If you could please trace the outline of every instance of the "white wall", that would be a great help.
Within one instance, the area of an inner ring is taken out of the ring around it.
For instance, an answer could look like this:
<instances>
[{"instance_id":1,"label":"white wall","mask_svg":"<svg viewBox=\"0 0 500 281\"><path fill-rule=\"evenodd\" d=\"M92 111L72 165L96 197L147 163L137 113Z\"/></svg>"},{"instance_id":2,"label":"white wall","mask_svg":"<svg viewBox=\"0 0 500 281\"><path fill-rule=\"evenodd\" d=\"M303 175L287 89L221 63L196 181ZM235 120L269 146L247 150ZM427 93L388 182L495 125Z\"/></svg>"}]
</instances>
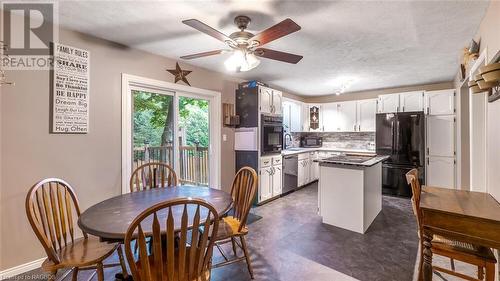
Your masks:
<instances>
[{"instance_id":1,"label":"white wall","mask_svg":"<svg viewBox=\"0 0 500 281\"><path fill-rule=\"evenodd\" d=\"M487 191L491 194L500 202L500 174L499 170L500 164L500 124L499 120L500 114L500 100L487 104L487 122L486 126L487 132L487 149L486 147L487 160L486 164L487 170ZM481 40L481 50L487 48L488 60L490 60L500 49L500 1L492 1L482 22L476 39Z\"/></svg>"}]
</instances>

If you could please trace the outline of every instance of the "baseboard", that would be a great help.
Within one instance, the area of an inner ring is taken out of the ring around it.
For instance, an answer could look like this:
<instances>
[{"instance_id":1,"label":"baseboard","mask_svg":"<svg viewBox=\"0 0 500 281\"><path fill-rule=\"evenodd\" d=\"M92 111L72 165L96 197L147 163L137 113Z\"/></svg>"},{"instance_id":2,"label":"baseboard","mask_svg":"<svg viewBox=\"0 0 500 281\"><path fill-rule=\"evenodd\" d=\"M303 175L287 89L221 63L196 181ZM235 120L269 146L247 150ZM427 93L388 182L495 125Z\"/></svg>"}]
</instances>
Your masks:
<instances>
[{"instance_id":1,"label":"baseboard","mask_svg":"<svg viewBox=\"0 0 500 281\"><path fill-rule=\"evenodd\" d=\"M42 266L43 261L47 258L42 258L37 260L36 260L23 264L14 267L1 271L0 272L0 280L2 280L21 274L38 268Z\"/></svg>"}]
</instances>

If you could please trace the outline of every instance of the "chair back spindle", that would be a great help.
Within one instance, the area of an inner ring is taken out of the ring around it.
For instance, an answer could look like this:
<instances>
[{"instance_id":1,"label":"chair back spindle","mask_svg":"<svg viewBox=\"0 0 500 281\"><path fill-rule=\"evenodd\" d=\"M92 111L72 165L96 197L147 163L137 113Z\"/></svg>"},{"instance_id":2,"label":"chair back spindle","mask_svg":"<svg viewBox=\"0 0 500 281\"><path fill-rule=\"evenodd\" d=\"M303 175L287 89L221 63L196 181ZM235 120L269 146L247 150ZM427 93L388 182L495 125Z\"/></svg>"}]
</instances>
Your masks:
<instances>
[{"instance_id":1,"label":"chair back spindle","mask_svg":"<svg viewBox=\"0 0 500 281\"><path fill-rule=\"evenodd\" d=\"M421 226L421 214L420 207L421 187L420 182L418 176L418 170L416 169L411 169L406 175L407 183L411 186L412 192L413 195L411 200L414 214L417 220L418 230L420 236Z\"/></svg>"},{"instance_id":2,"label":"chair back spindle","mask_svg":"<svg viewBox=\"0 0 500 281\"><path fill-rule=\"evenodd\" d=\"M125 238L125 252L134 280L139 281L158 281L167 280L178 281L209 280L209 273L214 241L209 239L209 232L217 234L219 217L214 207L205 201L198 199L181 198L160 203L145 210L132 222L127 231ZM138 262L135 258L131 243L135 239L138 244ZM196 230L202 226L206 231L202 233ZM195 210L194 215L189 215L189 208ZM148 246L147 240L149 236L151 246ZM176 221L175 217L180 217L180 221ZM181 215L174 217L174 212ZM146 229L150 229L149 233Z\"/></svg>"},{"instance_id":3,"label":"chair back spindle","mask_svg":"<svg viewBox=\"0 0 500 281\"><path fill-rule=\"evenodd\" d=\"M257 175L256 171L252 168L248 167L242 167L237 173L233 181L231 192L234 202L233 212L233 217L239 221L239 227L238 231L240 232L246 225L247 218L254 199L257 188Z\"/></svg>"},{"instance_id":4,"label":"chair back spindle","mask_svg":"<svg viewBox=\"0 0 500 281\"><path fill-rule=\"evenodd\" d=\"M75 231L73 218L75 213L77 219L80 215L80 210L77 198L73 189L68 183L63 180L55 178L49 178L41 181L32 186L27 195L25 205L27 217L34 232L44 248L49 259L55 263L59 263L60 259L58 253L61 248L75 242ZM87 235L84 231L83 236L87 239Z\"/></svg>"},{"instance_id":5,"label":"chair back spindle","mask_svg":"<svg viewBox=\"0 0 500 281\"><path fill-rule=\"evenodd\" d=\"M177 176L175 172L172 167L167 164L159 162L150 162L140 166L132 173L130 181L130 191L132 192L144 190L161 187L169 187L178 185Z\"/></svg>"}]
</instances>

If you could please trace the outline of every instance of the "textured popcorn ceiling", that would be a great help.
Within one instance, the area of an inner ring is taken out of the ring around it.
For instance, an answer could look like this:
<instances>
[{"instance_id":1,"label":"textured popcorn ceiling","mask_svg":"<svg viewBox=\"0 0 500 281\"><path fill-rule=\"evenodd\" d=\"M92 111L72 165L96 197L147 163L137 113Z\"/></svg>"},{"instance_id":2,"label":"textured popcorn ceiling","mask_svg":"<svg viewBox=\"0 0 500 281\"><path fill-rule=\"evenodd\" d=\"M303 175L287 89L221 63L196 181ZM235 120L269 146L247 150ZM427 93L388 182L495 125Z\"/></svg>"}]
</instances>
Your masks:
<instances>
[{"instance_id":1,"label":"textured popcorn ceiling","mask_svg":"<svg viewBox=\"0 0 500 281\"><path fill-rule=\"evenodd\" d=\"M224 44L181 23L183 19L196 18L228 34L237 30L232 21L235 15L244 14L253 18L248 30L255 33L289 17L302 26L302 30L267 45L266 47L303 55L304 59L297 66L264 59L259 67L251 71L233 75L245 79L256 79L300 95L322 95L334 93L343 81L352 80L353 84L347 91L355 91L447 81L451 81L458 68L461 50L475 34L489 4L487 1L306 1L238 1L213 2L203 1L170 1L166 2L132 1L65 1L59 3L60 23L66 27L133 47L173 58L188 54L224 48ZM226 72L223 63L228 54L188 61L194 65L221 72Z\"/></svg>"}]
</instances>

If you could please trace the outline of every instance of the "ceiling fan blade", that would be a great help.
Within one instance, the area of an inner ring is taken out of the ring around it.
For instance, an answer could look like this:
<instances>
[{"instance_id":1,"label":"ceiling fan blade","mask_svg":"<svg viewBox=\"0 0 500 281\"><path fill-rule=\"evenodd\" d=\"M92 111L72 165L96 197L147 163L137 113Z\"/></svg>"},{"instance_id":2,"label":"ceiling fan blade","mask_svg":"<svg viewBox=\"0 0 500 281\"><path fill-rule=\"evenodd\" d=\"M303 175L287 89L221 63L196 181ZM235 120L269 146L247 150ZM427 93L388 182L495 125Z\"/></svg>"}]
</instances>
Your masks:
<instances>
[{"instance_id":1,"label":"ceiling fan blade","mask_svg":"<svg viewBox=\"0 0 500 281\"><path fill-rule=\"evenodd\" d=\"M297 31L302 28L292 20L288 18L281 22L263 31L249 39L249 41L258 41L260 46L261 46L282 37Z\"/></svg>"},{"instance_id":2,"label":"ceiling fan blade","mask_svg":"<svg viewBox=\"0 0 500 281\"><path fill-rule=\"evenodd\" d=\"M194 19L183 20L182 22L187 25L214 38L218 39L218 40L226 43L227 42L235 43L233 40L224 34L198 20Z\"/></svg>"},{"instance_id":3,"label":"ceiling fan blade","mask_svg":"<svg viewBox=\"0 0 500 281\"><path fill-rule=\"evenodd\" d=\"M213 50L215 51L210 51L194 54L182 56L179 58L187 60L199 58L204 57L221 54L229 51L227 50Z\"/></svg>"},{"instance_id":4,"label":"ceiling fan blade","mask_svg":"<svg viewBox=\"0 0 500 281\"><path fill-rule=\"evenodd\" d=\"M304 57L302 56L293 54L274 50L263 48L259 48L254 51L254 55L261 57L280 61L289 63L296 64Z\"/></svg>"}]
</instances>

